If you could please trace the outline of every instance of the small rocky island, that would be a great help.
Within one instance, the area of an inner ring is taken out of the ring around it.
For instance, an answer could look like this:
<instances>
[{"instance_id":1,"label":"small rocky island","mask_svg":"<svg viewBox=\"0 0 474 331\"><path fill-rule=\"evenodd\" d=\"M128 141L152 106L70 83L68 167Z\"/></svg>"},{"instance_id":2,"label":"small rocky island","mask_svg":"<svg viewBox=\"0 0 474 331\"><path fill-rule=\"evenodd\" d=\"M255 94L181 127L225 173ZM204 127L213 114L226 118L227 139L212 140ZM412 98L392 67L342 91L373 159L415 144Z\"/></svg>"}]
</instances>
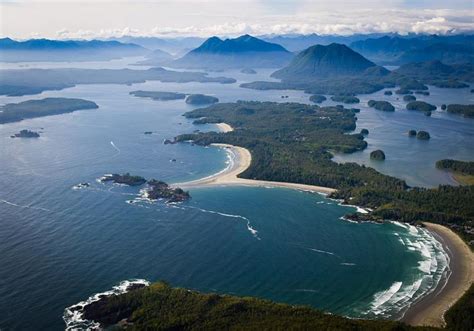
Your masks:
<instances>
[{"instance_id":1,"label":"small rocky island","mask_svg":"<svg viewBox=\"0 0 474 331\"><path fill-rule=\"evenodd\" d=\"M425 112L430 112L436 110L436 106L433 105L423 101L412 101L407 104L406 107L407 110L413 110Z\"/></svg>"},{"instance_id":2,"label":"small rocky island","mask_svg":"<svg viewBox=\"0 0 474 331\"><path fill-rule=\"evenodd\" d=\"M462 115L469 118L474 118L474 105L451 104L447 106L447 112L454 114L457 114Z\"/></svg>"},{"instance_id":3,"label":"small rocky island","mask_svg":"<svg viewBox=\"0 0 474 331\"><path fill-rule=\"evenodd\" d=\"M151 98L153 100L161 101L165 101L176 100L185 99L186 95L182 93L172 92L154 91L150 91L136 90L138 91L134 91L130 92L130 95L133 95L137 97L147 98Z\"/></svg>"},{"instance_id":4,"label":"small rocky island","mask_svg":"<svg viewBox=\"0 0 474 331\"><path fill-rule=\"evenodd\" d=\"M186 102L187 104L196 105L202 105L213 104L219 102L219 99L215 97L201 94L191 94L186 98Z\"/></svg>"},{"instance_id":5,"label":"small rocky island","mask_svg":"<svg viewBox=\"0 0 474 331\"><path fill-rule=\"evenodd\" d=\"M167 203L180 202L190 199L190 194L180 188L176 187L177 188L171 187L165 182L153 179L147 181L146 179L140 176L133 176L128 173L122 174L124 175L116 174L106 175L99 179L102 182L112 182L117 184L121 184L131 186L140 186L146 183L149 186L141 192L146 199L153 200L164 199Z\"/></svg>"},{"instance_id":6,"label":"small rocky island","mask_svg":"<svg viewBox=\"0 0 474 331\"><path fill-rule=\"evenodd\" d=\"M354 96L350 95L336 95L331 97L331 100L336 102L340 102L348 104L352 104L359 103L360 101L360 99Z\"/></svg>"},{"instance_id":7,"label":"small rocky island","mask_svg":"<svg viewBox=\"0 0 474 331\"><path fill-rule=\"evenodd\" d=\"M410 90L406 88L401 88L397 90L396 89L395 93L401 95L412 94L414 93Z\"/></svg>"},{"instance_id":8,"label":"small rocky island","mask_svg":"<svg viewBox=\"0 0 474 331\"><path fill-rule=\"evenodd\" d=\"M190 199L190 194L180 188L175 188L171 187L166 183L162 181L152 179L147 182L149 186L149 190L148 188L145 193L145 197L152 200L163 199L167 200L168 203L178 202L182 202Z\"/></svg>"},{"instance_id":9,"label":"small rocky island","mask_svg":"<svg viewBox=\"0 0 474 331\"><path fill-rule=\"evenodd\" d=\"M417 135L417 131L415 130L409 130L408 132L408 136L411 137L415 137Z\"/></svg>"},{"instance_id":10,"label":"small rocky island","mask_svg":"<svg viewBox=\"0 0 474 331\"><path fill-rule=\"evenodd\" d=\"M415 94L424 95L424 96L428 96L431 94L429 93L431 92L427 91L417 90L419 91L415 91Z\"/></svg>"},{"instance_id":11,"label":"small rocky island","mask_svg":"<svg viewBox=\"0 0 474 331\"><path fill-rule=\"evenodd\" d=\"M378 110L391 112L395 111L395 107L389 102L385 101L381 101L369 100L368 102L368 106Z\"/></svg>"},{"instance_id":12,"label":"small rocky island","mask_svg":"<svg viewBox=\"0 0 474 331\"><path fill-rule=\"evenodd\" d=\"M389 96L393 94L393 92L389 90L387 91L385 91L384 94L385 95Z\"/></svg>"},{"instance_id":13,"label":"small rocky island","mask_svg":"<svg viewBox=\"0 0 474 331\"><path fill-rule=\"evenodd\" d=\"M368 135L369 134L369 130L364 128L365 129L361 129L360 134L364 135Z\"/></svg>"},{"instance_id":14,"label":"small rocky island","mask_svg":"<svg viewBox=\"0 0 474 331\"><path fill-rule=\"evenodd\" d=\"M138 186L142 185L146 183L146 179L140 176L133 176L128 173L122 174L124 175L116 174L106 175L99 180L102 182L112 182L118 184L122 184L132 186Z\"/></svg>"},{"instance_id":15,"label":"small rocky island","mask_svg":"<svg viewBox=\"0 0 474 331\"><path fill-rule=\"evenodd\" d=\"M381 150L375 150L370 153L370 159L374 160L381 161L385 160L385 155L383 151Z\"/></svg>"},{"instance_id":16,"label":"small rocky island","mask_svg":"<svg viewBox=\"0 0 474 331\"><path fill-rule=\"evenodd\" d=\"M313 95L311 96L310 96L309 100L312 102L317 103L321 103L327 100L327 98L323 95Z\"/></svg>"},{"instance_id":17,"label":"small rocky island","mask_svg":"<svg viewBox=\"0 0 474 331\"><path fill-rule=\"evenodd\" d=\"M403 101L408 102L416 101L416 97L412 95L404 95L403 100Z\"/></svg>"},{"instance_id":18,"label":"small rocky island","mask_svg":"<svg viewBox=\"0 0 474 331\"><path fill-rule=\"evenodd\" d=\"M239 72L246 74L254 74L258 73L253 69L249 68L245 68L243 69Z\"/></svg>"},{"instance_id":19,"label":"small rocky island","mask_svg":"<svg viewBox=\"0 0 474 331\"><path fill-rule=\"evenodd\" d=\"M12 138L36 138L40 137L40 134L36 132L28 130L24 129L26 130L21 130L20 132L15 134L10 137Z\"/></svg>"},{"instance_id":20,"label":"small rocky island","mask_svg":"<svg viewBox=\"0 0 474 331\"><path fill-rule=\"evenodd\" d=\"M424 140L429 140L430 138L430 134L426 131L418 131L418 133L416 135L417 139Z\"/></svg>"}]
</instances>

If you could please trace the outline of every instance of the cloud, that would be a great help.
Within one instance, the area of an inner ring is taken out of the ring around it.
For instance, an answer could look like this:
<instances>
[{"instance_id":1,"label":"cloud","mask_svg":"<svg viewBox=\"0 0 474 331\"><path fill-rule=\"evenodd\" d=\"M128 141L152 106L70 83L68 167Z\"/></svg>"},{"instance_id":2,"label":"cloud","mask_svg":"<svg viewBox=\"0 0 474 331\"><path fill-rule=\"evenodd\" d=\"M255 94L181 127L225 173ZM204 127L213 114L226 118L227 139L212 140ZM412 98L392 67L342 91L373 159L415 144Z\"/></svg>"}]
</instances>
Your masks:
<instances>
[{"instance_id":1,"label":"cloud","mask_svg":"<svg viewBox=\"0 0 474 331\"><path fill-rule=\"evenodd\" d=\"M438 0L385 0L382 7L379 0L335 0L321 1L299 0L173 0L141 0L137 1L125 0L115 1L109 0L85 1L69 0L41 2L37 0L15 0L16 6L4 5L6 0L0 0L0 15L1 25L0 34L17 38L29 38L35 30L35 36L65 39L84 39L118 37L126 35L139 36L197 36L206 37L211 35L232 36L248 33L257 35L268 34L307 34L311 33L324 34L350 35L355 33L396 32L403 34L412 33L445 33L474 31L474 12L471 5L463 9L461 0L444 1Z\"/></svg>"},{"instance_id":2,"label":"cloud","mask_svg":"<svg viewBox=\"0 0 474 331\"><path fill-rule=\"evenodd\" d=\"M421 18L396 11L392 11L384 13L379 13L379 20L363 19L363 14L358 21L342 17L336 20L330 16L310 17L302 17L295 22L288 19L288 23L273 23L281 18L266 17L268 22L250 23L239 21L232 23L201 25L171 26L156 26L149 29L136 29L129 27L110 29L72 31L64 29L57 32L55 37L61 39L81 39L104 38L127 36L154 36L158 37L193 36L207 37L212 35L225 36L235 36L247 33L256 35L267 34L306 34L315 33L323 35L349 35L357 33L365 34L370 33L381 33L396 32L401 34L416 33L442 34L474 31L472 21L453 16L436 16L436 13L426 14Z\"/></svg>"}]
</instances>

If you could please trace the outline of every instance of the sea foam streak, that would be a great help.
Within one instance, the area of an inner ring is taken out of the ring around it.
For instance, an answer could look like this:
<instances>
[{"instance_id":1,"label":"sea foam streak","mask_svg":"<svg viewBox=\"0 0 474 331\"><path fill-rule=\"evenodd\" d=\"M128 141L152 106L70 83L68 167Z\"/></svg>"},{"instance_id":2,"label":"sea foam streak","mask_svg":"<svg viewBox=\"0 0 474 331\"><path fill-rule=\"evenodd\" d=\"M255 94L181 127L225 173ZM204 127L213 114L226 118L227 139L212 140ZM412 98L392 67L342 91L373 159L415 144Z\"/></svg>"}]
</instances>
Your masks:
<instances>
[{"instance_id":1,"label":"sea foam streak","mask_svg":"<svg viewBox=\"0 0 474 331\"><path fill-rule=\"evenodd\" d=\"M309 248L307 249L315 252L316 252L325 254L335 256L339 258L341 258L338 255L332 252L321 250L313 248Z\"/></svg>"},{"instance_id":2,"label":"sea foam streak","mask_svg":"<svg viewBox=\"0 0 474 331\"><path fill-rule=\"evenodd\" d=\"M113 287L111 290L100 293L95 294L91 296L86 300L80 302L65 309L63 315L63 319L66 324L66 329L64 329L68 331L91 330L101 330L100 324L93 321L87 320L83 317L84 312L84 308L88 305L94 302L99 301L102 297L106 296L117 295L122 294L128 292L129 288L134 285L142 285L147 286L150 284L147 280L141 279L134 279L132 280L127 280L123 281L118 285Z\"/></svg>"},{"instance_id":3,"label":"sea foam streak","mask_svg":"<svg viewBox=\"0 0 474 331\"><path fill-rule=\"evenodd\" d=\"M52 212L51 210L44 208L38 207L34 207L30 205L21 205L2 199L0 199L0 202L9 205L14 206L19 208L23 208L30 209L39 210L48 212Z\"/></svg>"},{"instance_id":4,"label":"sea foam streak","mask_svg":"<svg viewBox=\"0 0 474 331\"><path fill-rule=\"evenodd\" d=\"M418 264L418 268L417 279L408 281L406 280L395 281L390 287L375 294L369 308L364 314L368 317L395 317L402 318L407 309L415 302L434 291L439 286L443 289L451 273L449 266L450 259L443 246L428 230L408 224L397 222L390 222L403 229L394 233L398 241L402 244L410 251L418 253L421 259Z\"/></svg>"},{"instance_id":5,"label":"sea foam streak","mask_svg":"<svg viewBox=\"0 0 474 331\"><path fill-rule=\"evenodd\" d=\"M246 221L247 229L256 239L261 240L258 235L258 231L252 227L249 219L243 216L239 215L229 214L211 210L204 209L196 207L191 206L187 206L187 208L191 208L196 209L203 212L208 213L220 215L225 217L236 218L242 219Z\"/></svg>"},{"instance_id":6,"label":"sea foam streak","mask_svg":"<svg viewBox=\"0 0 474 331\"><path fill-rule=\"evenodd\" d=\"M111 146L118 152L119 155L121 152L121 150L115 145L113 141L110 141Z\"/></svg>"}]
</instances>

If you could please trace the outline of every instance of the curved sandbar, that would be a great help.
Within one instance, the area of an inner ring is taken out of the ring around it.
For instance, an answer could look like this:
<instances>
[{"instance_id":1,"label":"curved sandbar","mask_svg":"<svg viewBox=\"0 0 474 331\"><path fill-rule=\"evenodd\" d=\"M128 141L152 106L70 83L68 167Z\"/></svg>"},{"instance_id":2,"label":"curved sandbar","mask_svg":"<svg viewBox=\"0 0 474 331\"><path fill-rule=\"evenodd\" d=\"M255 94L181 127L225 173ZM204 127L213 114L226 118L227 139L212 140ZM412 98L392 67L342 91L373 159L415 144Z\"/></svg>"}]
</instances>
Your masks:
<instances>
[{"instance_id":1,"label":"curved sandbar","mask_svg":"<svg viewBox=\"0 0 474 331\"><path fill-rule=\"evenodd\" d=\"M227 149L230 154L230 162L227 168L220 172L210 176L196 180L182 183L173 184L173 186L178 186L184 189L195 187L216 186L224 186L228 185L237 186L280 187L329 194L336 191L336 189L319 186L294 183L259 180L239 178L238 175L245 171L250 166L252 158L250 152L246 148L225 144L211 144L214 146ZM222 132L228 132L233 131L233 128L229 125L225 123L218 123L217 125Z\"/></svg>"},{"instance_id":2,"label":"curved sandbar","mask_svg":"<svg viewBox=\"0 0 474 331\"><path fill-rule=\"evenodd\" d=\"M474 281L474 255L468 246L458 235L448 228L438 224L428 223L424 223L427 229L442 243L450 257L450 264L451 274L445 287L440 287L441 282L435 290L435 291L424 297L410 308L401 320L413 326L428 326L441 327L445 326L444 315L447 310L466 292Z\"/></svg>"}]
</instances>

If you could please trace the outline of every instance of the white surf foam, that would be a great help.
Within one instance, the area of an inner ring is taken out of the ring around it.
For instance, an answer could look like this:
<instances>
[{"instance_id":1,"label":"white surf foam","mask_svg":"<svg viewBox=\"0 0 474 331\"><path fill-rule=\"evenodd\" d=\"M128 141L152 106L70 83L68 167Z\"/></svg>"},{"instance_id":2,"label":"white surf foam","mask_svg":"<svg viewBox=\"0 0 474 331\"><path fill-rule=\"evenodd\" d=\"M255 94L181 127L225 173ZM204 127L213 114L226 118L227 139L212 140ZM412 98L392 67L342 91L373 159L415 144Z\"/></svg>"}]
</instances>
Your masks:
<instances>
[{"instance_id":1,"label":"white surf foam","mask_svg":"<svg viewBox=\"0 0 474 331\"><path fill-rule=\"evenodd\" d=\"M325 254L334 256L339 257L338 255L332 252L321 250L314 248L307 248L308 250L316 252Z\"/></svg>"},{"instance_id":2,"label":"white surf foam","mask_svg":"<svg viewBox=\"0 0 474 331\"><path fill-rule=\"evenodd\" d=\"M88 305L94 302L98 301L104 296L119 295L127 292L131 285L143 285L147 286L150 284L147 280L141 279L124 280L118 285L113 287L111 290L99 293L94 294L84 301L82 301L65 309L63 315L63 319L66 325L65 331L95 330L101 330L100 324L93 321L87 320L83 317L84 312L84 308Z\"/></svg>"},{"instance_id":3,"label":"white surf foam","mask_svg":"<svg viewBox=\"0 0 474 331\"><path fill-rule=\"evenodd\" d=\"M247 217L240 215L229 214L211 210L204 209L197 207L191 206L187 206L187 208L197 209L198 210L207 213L215 214L226 217L232 218L236 218L241 219L246 221L247 230L257 239L260 240L262 239L258 236L258 231L254 228L251 226L251 222L250 221Z\"/></svg>"},{"instance_id":4,"label":"white surf foam","mask_svg":"<svg viewBox=\"0 0 474 331\"><path fill-rule=\"evenodd\" d=\"M443 245L426 229L407 224L396 222L391 223L403 229L394 233L398 241L406 247L411 252L419 254L418 273L414 270L416 279L408 281L395 281L390 288L379 292L375 294L369 308L366 312L367 316L372 317L376 316L401 318L412 304L420 299L436 290L442 289L446 284L451 273L449 266L449 256L444 249Z\"/></svg>"},{"instance_id":5,"label":"white surf foam","mask_svg":"<svg viewBox=\"0 0 474 331\"><path fill-rule=\"evenodd\" d=\"M20 208L30 209L44 211L48 212L52 212L51 210L44 208L40 207L36 207L29 205L22 205L18 204L2 199L0 199L0 202L5 204Z\"/></svg>"},{"instance_id":6,"label":"white surf foam","mask_svg":"<svg viewBox=\"0 0 474 331\"><path fill-rule=\"evenodd\" d=\"M111 146L118 152L119 155L121 152L121 150L115 145L113 141L110 141Z\"/></svg>"}]
</instances>

